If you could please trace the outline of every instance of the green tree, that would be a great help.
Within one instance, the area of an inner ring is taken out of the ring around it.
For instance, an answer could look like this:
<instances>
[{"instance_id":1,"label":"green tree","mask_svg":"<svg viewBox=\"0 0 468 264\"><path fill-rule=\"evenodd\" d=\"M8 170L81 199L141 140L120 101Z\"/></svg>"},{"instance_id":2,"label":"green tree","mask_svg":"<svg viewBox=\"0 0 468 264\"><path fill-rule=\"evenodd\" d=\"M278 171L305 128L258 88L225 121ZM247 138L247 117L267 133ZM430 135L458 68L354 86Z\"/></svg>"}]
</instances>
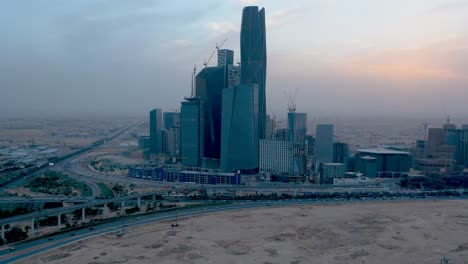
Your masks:
<instances>
[{"instance_id":1,"label":"green tree","mask_svg":"<svg viewBox=\"0 0 468 264\"><path fill-rule=\"evenodd\" d=\"M28 236L27 231L23 231L21 228L17 227L14 227L9 230L5 232L5 238L9 243L19 241L26 239Z\"/></svg>"}]
</instances>

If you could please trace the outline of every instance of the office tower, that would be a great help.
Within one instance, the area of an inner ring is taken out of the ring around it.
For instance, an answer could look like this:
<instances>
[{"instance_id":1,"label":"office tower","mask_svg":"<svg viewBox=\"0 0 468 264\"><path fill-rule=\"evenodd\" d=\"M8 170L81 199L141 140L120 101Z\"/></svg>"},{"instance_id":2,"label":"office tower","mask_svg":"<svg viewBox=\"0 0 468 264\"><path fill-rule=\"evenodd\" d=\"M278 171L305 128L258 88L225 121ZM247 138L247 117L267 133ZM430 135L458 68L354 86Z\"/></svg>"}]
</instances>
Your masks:
<instances>
[{"instance_id":1,"label":"office tower","mask_svg":"<svg viewBox=\"0 0 468 264\"><path fill-rule=\"evenodd\" d=\"M274 139L276 128L276 124L275 120L268 115L265 117L267 118L266 121L265 138L270 140Z\"/></svg>"},{"instance_id":2,"label":"office tower","mask_svg":"<svg viewBox=\"0 0 468 264\"><path fill-rule=\"evenodd\" d=\"M315 149L316 158L318 162L331 163L333 162L333 140L334 134L333 129L333 125L329 124L318 124L316 128Z\"/></svg>"},{"instance_id":3,"label":"office tower","mask_svg":"<svg viewBox=\"0 0 468 264\"><path fill-rule=\"evenodd\" d=\"M456 162L456 164L461 165L468 166L468 129L463 129L463 126L462 129L449 130L447 133L447 137L452 140L447 143L450 145L455 148L455 153L454 157Z\"/></svg>"},{"instance_id":4,"label":"office tower","mask_svg":"<svg viewBox=\"0 0 468 264\"><path fill-rule=\"evenodd\" d=\"M150 126L150 153L153 154L160 154L162 151L162 140L161 136L162 126L162 110L160 109L153 109L150 113L150 118L149 122Z\"/></svg>"},{"instance_id":5,"label":"office tower","mask_svg":"<svg viewBox=\"0 0 468 264\"><path fill-rule=\"evenodd\" d=\"M201 156L203 152L204 129L203 122L203 106L200 98L187 98L181 105L181 161L182 165L186 166L199 167L201 164Z\"/></svg>"},{"instance_id":6,"label":"office tower","mask_svg":"<svg viewBox=\"0 0 468 264\"><path fill-rule=\"evenodd\" d=\"M293 143L288 141L283 141L260 139L260 153L259 164L260 172L289 174L292 168L293 154L292 147L293 149Z\"/></svg>"},{"instance_id":7,"label":"office tower","mask_svg":"<svg viewBox=\"0 0 468 264\"><path fill-rule=\"evenodd\" d=\"M219 49L218 52L217 57L218 55L217 66L220 67L227 67L227 65L233 65L234 63L234 52L233 50L225 49Z\"/></svg>"},{"instance_id":8,"label":"office tower","mask_svg":"<svg viewBox=\"0 0 468 264\"><path fill-rule=\"evenodd\" d=\"M176 126L180 126L180 113L176 112L165 112L163 113L164 121L164 129L168 130L173 127Z\"/></svg>"},{"instance_id":9,"label":"office tower","mask_svg":"<svg viewBox=\"0 0 468 264\"><path fill-rule=\"evenodd\" d=\"M320 177L320 183L323 184L333 184L333 179L338 178L343 178L345 175L345 165L341 163L321 163L319 167Z\"/></svg>"},{"instance_id":10,"label":"office tower","mask_svg":"<svg viewBox=\"0 0 468 264\"><path fill-rule=\"evenodd\" d=\"M220 168L225 171L230 172L237 170L254 170L258 169L259 148L258 125L258 120L259 116L258 109L258 85L254 84L243 84L224 89L222 93L222 124L221 157Z\"/></svg>"},{"instance_id":11,"label":"office tower","mask_svg":"<svg viewBox=\"0 0 468 264\"><path fill-rule=\"evenodd\" d=\"M196 97L200 98L203 108L204 144L203 149L202 158L215 159L220 159L221 137L221 116L222 90L226 87L225 80L225 67L205 67L196 77Z\"/></svg>"},{"instance_id":12,"label":"office tower","mask_svg":"<svg viewBox=\"0 0 468 264\"><path fill-rule=\"evenodd\" d=\"M231 65L227 65L227 87L231 87L240 84L240 68L239 66Z\"/></svg>"},{"instance_id":13,"label":"office tower","mask_svg":"<svg viewBox=\"0 0 468 264\"><path fill-rule=\"evenodd\" d=\"M165 154L169 154L169 150L168 146L169 146L168 138L168 134L167 130L163 130L161 131L161 135L162 145L161 152Z\"/></svg>"},{"instance_id":14,"label":"office tower","mask_svg":"<svg viewBox=\"0 0 468 264\"><path fill-rule=\"evenodd\" d=\"M347 166L349 155L349 148L347 144L345 143L339 142L335 142L333 145L333 162L336 163L343 163L345 166L345 170L347 167Z\"/></svg>"},{"instance_id":15,"label":"office tower","mask_svg":"<svg viewBox=\"0 0 468 264\"><path fill-rule=\"evenodd\" d=\"M277 129L275 133L274 139L280 141L288 141L288 132L287 134L288 130L283 128L281 129Z\"/></svg>"},{"instance_id":16,"label":"office tower","mask_svg":"<svg viewBox=\"0 0 468 264\"><path fill-rule=\"evenodd\" d=\"M436 147L443 145L445 142L445 130L442 128L429 128L428 131L428 136L427 143L425 147L425 151L426 151L425 155L428 156L432 157L435 153Z\"/></svg>"},{"instance_id":17,"label":"office tower","mask_svg":"<svg viewBox=\"0 0 468 264\"><path fill-rule=\"evenodd\" d=\"M311 156L314 155L315 139L312 135L306 135L306 153L307 156Z\"/></svg>"},{"instance_id":18,"label":"office tower","mask_svg":"<svg viewBox=\"0 0 468 264\"><path fill-rule=\"evenodd\" d=\"M266 69L267 65L266 44L265 15L265 9L263 8L259 11L258 6L248 6L243 9L240 40L241 58L241 84L258 84L259 108L259 136L262 140L265 136L266 106L266 93L265 89L266 83Z\"/></svg>"},{"instance_id":19,"label":"office tower","mask_svg":"<svg viewBox=\"0 0 468 264\"><path fill-rule=\"evenodd\" d=\"M169 156L174 157L179 157L180 145L180 127L178 126L172 126L168 131L168 152Z\"/></svg>"},{"instance_id":20,"label":"office tower","mask_svg":"<svg viewBox=\"0 0 468 264\"><path fill-rule=\"evenodd\" d=\"M305 142L305 138L307 130L307 114L305 113L296 113L292 111L288 113L288 140L291 142L300 144L304 144Z\"/></svg>"}]
</instances>

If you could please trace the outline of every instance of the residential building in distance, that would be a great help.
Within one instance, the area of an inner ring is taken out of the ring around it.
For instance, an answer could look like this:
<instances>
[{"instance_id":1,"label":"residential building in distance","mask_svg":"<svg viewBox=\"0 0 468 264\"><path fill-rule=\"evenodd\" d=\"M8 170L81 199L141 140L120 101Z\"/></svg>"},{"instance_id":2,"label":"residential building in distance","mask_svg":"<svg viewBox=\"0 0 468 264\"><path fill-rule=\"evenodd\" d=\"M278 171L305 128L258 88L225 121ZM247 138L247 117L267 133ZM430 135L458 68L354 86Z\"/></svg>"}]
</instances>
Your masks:
<instances>
[{"instance_id":1,"label":"residential building in distance","mask_svg":"<svg viewBox=\"0 0 468 264\"><path fill-rule=\"evenodd\" d=\"M150 118L149 122L150 134L150 153L153 154L161 154L162 152L162 124L163 126L162 120L163 116L162 115L162 110L157 108L150 111Z\"/></svg>"},{"instance_id":2,"label":"residential building in distance","mask_svg":"<svg viewBox=\"0 0 468 264\"><path fill-rule=\"evenodd\" d=\"M258 89L258 127L259 136L261 139L265 138L266 106L266 93L265 89L266 85L267 56L266 49L265 11L263 7L260 11L257 6L248 6L243 9L240 38L241 62L241 84L249 84L257 85Z\"/></svg>"},{"instance_id":3,"label":"residential building in distance","mask_svg":"<svg viewBox=\"0 0 468 264\"><path fill-rule=\"evenodd\" d=\"M333 146L334 130L332 124L318 124L316 128L315 147L316 160L319 162L329 163L333 163Z\"/></svg>"},{"instance_id":4,"label":"residential building in distance","mask_svg":"<svg viewBox=\"0 0 468 264\"><path fill-rule=\"evenodd\" d=\"M299 144L304 144L305 142L305 138L307 131L307 114L305 113L298 113L291 111L289 112L288 113L288 140L291 142Z\"/></svg>"},{"instance_id":5,"label":"residential building in distance","mask_svg":"<svg viewBox=\"0 0 468 264\"><path fill-rule=\"evenodd\" d=\"M222 93L222 125L221 156L220 169L229 172L240 170L257 170L259 166L258 162L259 156L258 109L258 85L254 84L242 84L240 85L224 89Z\"/></svg>"},{"instance_id":6,"label":"residential building in distance","mask_svg":"<svg viewBox=\"0 0 468 264\"><path fill-rule=\"evenodd\" d=\"M268 115L267 114L265 134L265 139L269 139L270 140L274 139L274 137L276 130L276 124L275 120Z\"/></svg>"},{"instance_id":7,"label":"residential building in distance","mask_svg":"<svg viewBox=\"0 0 468 264\"><path fill-rule=\"evenodd\" d=\"M200 98L193 97L195 98L186 98L186 101L181 103L181 139L180 137L181 149L180 153L181 157L181 164L185 166L196 167L200 167L203 150L204 131L203 120L203 106Z\"/></svg>"},{"instance_id":8,"label":"residential building in distance","mask_svg":"<svg viewBox=\"0 0 468 264\"><path fill-rule=\"evenodd\" d=\"M341 163L320 163L319 167L320 179L320 183L323 184L333 184L333 179L338 178L343 178L345 175L345 165Z\"/></svg>"}]
</instances>

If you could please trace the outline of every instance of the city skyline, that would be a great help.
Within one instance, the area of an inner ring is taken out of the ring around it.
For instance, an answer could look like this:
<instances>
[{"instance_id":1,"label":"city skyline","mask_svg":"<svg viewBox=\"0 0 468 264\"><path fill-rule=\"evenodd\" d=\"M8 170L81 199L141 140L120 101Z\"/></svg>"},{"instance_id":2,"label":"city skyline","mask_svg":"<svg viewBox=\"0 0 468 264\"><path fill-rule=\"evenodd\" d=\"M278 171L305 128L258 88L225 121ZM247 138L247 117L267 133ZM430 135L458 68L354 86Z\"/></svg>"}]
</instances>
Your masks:
<instances>
[{"instance_id":1,"label":"city skyline","mask_svg":"<svg viewBox=\"0 0 468 264\"><path fill-rule=\"evenodd\" d=\"M224 48L233 49L239 60L240 12L245 5L260 5L269 10L266 19L269 64L267 82L268 98L266 103L270 113L284 113L287 105L283 92L298 88L297 110L314 115L435 115L467 115L464 98L468 96L466 64L468 55L466 27L468 20L463 15L468 6L468 1L415 1L404 6L402 1L383 2L361 1L353 4L334 1L291 1L286 4L280 1L205 1L197 6L188 3L186 9L180 10L175 3L153 1L133 2L95 1L81 1L71 5L55 1L25 4L15 1L3 2L1 21L4 26L0 30L6 37L0 52L3 74L0 84L4 96L0 99L0 111L6 116L31 112L48 114L61 113L118 113L141 114L156 106L170 110L176 109L180 99L190 94L190 71L195 63L201 71L203 60L208 58L216 44L227 38ZM209 66L217 64L214 59Z\"/></svg>"}]
</instances>

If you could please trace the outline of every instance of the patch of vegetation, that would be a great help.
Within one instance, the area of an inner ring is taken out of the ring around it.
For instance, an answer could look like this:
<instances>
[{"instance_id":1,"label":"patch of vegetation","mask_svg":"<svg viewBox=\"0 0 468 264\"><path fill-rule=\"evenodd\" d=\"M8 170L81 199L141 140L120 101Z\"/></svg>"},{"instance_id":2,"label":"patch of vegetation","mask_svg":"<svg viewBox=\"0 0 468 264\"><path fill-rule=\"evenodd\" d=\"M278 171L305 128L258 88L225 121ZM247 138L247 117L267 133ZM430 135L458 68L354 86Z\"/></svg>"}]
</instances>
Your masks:
<instances>
[{"instance_id":1,"label":"patch of vegetation","mask_svg":"<svg viewBox=\"0 0 468 264\"><path fill-rule=\"evenodd\" d=\"M114 192L105 184L101 182L96 184L99 186L99 187L102 193L102 195L101 196L105 198L109 198L114 197Z\"/></svg>"},{"instance_id":2,"label":"patch of vegetation","mask_svg":"<svg viewBox=\"0 0 468 264\"><path fill-rule=\"evenodd\" d=\"M26 208L18 207L13 210L1 210L0 208L0 219L19 215L24 214L30 213L34 211Z\"/></svg>"},{"instance_id":3,"label":"patch of vegetation","mask_svg":"<svg viewBox=\"0 0 468 264\"><path fill-rule=\"evenodd\" d=\"M87 185L83 183L73 179L66 175L60 172L52 171L47 171L43 174L35 177L30 180L26 187L30 188L34 192L38 192L55 195L64 195L69 196L73 194L75 189L81 192L82 196L91 196L92 193L90 189Z\"/></svg>"},{"instance_id":4,"label":"patch of vegetation","mask_svg":"<svg viewBox=\"0 0 468 264\"><path fill-rule=\"evenodd\" d=\"M116 183L113 187L112 190L113 191L118 195L126 195L128 194L128 190L124 187L126 186L121 185Z\"/></svg>"},{"instance_id":5,"label":"patch of vegetation","mask_svg":"<svg viewBox=\"0 0 468 264\"><path fill-rule=\"evenodd\" d=\"M20 241L26 239L28 236L27 231L25 231L19 227L14 227L9 230L5 232L5 240L10 243Z\"/></svg>"}]
</instances>

